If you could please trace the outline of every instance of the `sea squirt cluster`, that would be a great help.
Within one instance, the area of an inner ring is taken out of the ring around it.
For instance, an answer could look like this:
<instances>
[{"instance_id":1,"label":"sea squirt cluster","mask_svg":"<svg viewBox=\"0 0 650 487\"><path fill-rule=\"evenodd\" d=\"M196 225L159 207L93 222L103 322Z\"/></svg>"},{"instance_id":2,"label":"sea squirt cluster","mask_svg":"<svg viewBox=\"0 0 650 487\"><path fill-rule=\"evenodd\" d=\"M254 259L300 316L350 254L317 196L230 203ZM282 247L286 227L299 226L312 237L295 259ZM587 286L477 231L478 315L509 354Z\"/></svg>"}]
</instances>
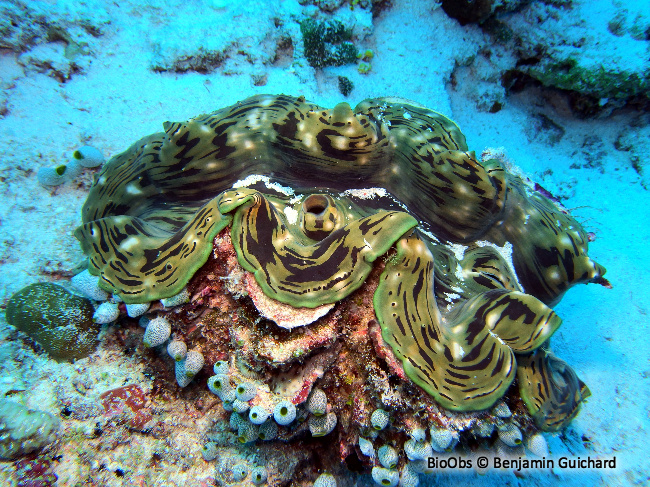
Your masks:
<instances>
[{"instance_id":1,"label":"sea squirt cluster","mask_svg":"<svg viewBox=\"0 0 650 487\"><path fill-rule=\"evenodd\" d=\"M353 109L345 102L328 111L299 97L260 95L185 122L164 124L165 131L144 138L108 162L97 176L83 209L83 224L75 233L89 259L88 271L99 279L99 287L134 306L183 295L180 306L198 306L194 283L208 261L219 253L217 242L229 235L238 263L268 298L298 309L340 303L362 289L374 269L380 270L372 302L383 340L375 347L396 376L421 388L441 411L483 411L498 403L518 375L519 394L538 429L555 431L570 422L589 391L570 368L548 351L548 340L562 323L551 308L574 283L604 282L605 269L587 257L588 234L569 214L494 159L480 161L468 149L459 127L441 114L397 97L365 100ZM306 328L317 340L327 321L340 320L342 312L336 309ZM334 357L341 349L335 334L317 343ZM242 340L231 340L223 350L240 358ZM334 400L310 422L330 413L343 414ZM413 452L426 440L426 434L411 439ZM316 359L315 350L296 350L292 353ZM308 399L304 392L291 398L296 406Z\"/></svg>"}]
</instances>

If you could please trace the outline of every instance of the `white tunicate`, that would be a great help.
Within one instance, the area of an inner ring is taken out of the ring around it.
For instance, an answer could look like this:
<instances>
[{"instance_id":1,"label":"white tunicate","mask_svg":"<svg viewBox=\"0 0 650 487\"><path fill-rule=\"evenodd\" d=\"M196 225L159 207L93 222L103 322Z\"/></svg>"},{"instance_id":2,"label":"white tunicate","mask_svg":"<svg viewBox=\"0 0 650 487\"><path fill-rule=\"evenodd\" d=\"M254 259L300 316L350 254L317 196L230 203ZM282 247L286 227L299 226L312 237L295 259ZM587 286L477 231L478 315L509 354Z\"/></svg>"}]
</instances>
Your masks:
<instances>
[{"instance_id":1,"label":"white tunicate","mask_svg":"<svg viewBox=\"0 0 650 487\"><path fill-rule=\"evenodd\" d=\"M396 471L381 467L373 467L371 474L372 474L372 477L376 484L385 487L396 487L399 481L399 473Z\"/></svg>"},{"instance_id":2,"label":"white tunicate","mask_svg":"<svg viewBox=\"0 0 650 487\"><path fill-rule=\"evenodd\" d=\"M233 478L236 482L239 482L245 479L248 474L248 468L245 464L241 463L236 465L232 468Z\"/></svg>"},{"instance_id":3,"label":"white tunicate","mask_svg":"<svg viewBox=\"0 0 650 487\"><path fill-rule=\"evenodd\" d=\"M233 410L233 404L236 399L236 394L234 388L231 388L225 391L219 396L223 402L223 408L227 410Z\"/></svg>"},{"instance_id":4,"label":"white tunicate","mask_svg":"<svg viewBox=\"0 0 650 487\"><path fill-rule=\"evenodd\" d=\"M400 476L399 487L417 487L419 484L419 476L415 469L411 463L406 463L402 469Z\"/></svg>"},{"instance_id":5,"label":"white tunicate","mask_svg":"<svg viewBox=\"0 0 650 487\"><path fill-rule=\"evenodd\" d=\"M193 378L203 368L204 362L204 357L199 351L193 350L188 352L185 358L185 373L189 378Z\"/></svg>"},{"instance_id":6,"label":"white tunicate","mask_svg":"<svg viewBox=\"0 0 650 487\"><path fill-rule=\"evenodd\" d=\"M44 186L56 186L60 185L69 180L68 169L66 165L60 165L53 167L42 167L38 170L37 175L37 179L40 184Z\"/></svg>"},{"instance_id":7,"label":"white tunicate","mask_svg":"<svg viewBox=\"0 0 650 487\"><path fill-rule=\"evenodd\" d=\"M408 439L404 444L404 450L406 455L409 460L413 461L417 461L425 459L430 456L433 456L433 450L429 442L419 442L412 439Z\"/></svg>"},{"instance_id":8,"label":"white tunicate","mask_svg":"<svg viewBox=\"0 0 650 487\"><path fill-rule=\"evenodd\" d=\"M252 469L251 474L251 480L253 484L257 485L261 485L267 482L267 473L266 468L262 467L263 466L259 466Z\"/></svg>"},{"instance_id":9,"label":"white tunicate","mask_svg":"<svg viewBox=\"0 0 650 487\"><path fill-rule=\"evenodd\" d=\"M428 460L424 459L420 459L422 460L417 460L411 461L407 464L409 465L411 470L416 473L418 474L427 473L428 469Z\"/></svg>"},{"instance_id":10,"label":"white tunicate","mask_svg":"<svg viewBox=\"0 0 650 487\"><path fill-rule=\"evenodd\" d=\"M251 422L258 425L262 424L269 418L270 414L268 411L261 406L257 405L250 409L249 414L249 418Z\"/></svg>"},{"instance_id":11,"label":"white tunicate","mask_svg":"<svg viewBox=\"0 0 650 487\"><path fill-rule=\"evenodd\" d=\"M388 412L382 409L377 409L372 413L371 418L371 423L373 428L378 431L384 429L387 425L389 420L389 416Z\"/></svg>"},{"instance_id":12,"label":"white tunicate","mask_svg":"<svg viewBox=\"0 0 650 487\"><path fill-rule=\"evenodd\" d=\"M231 385L228 375L219 374L219 375L212 376L208 379L207 384L209 389L212 393L216 395L223 401L234 401L236 397L234 389Z\"/></svg>"},{"instance_id":13,"label":"white tunicate","mask_svg":"<svg viewBox=\"0 0 650 487\"><path fill-rule=\"evenodd\" d=\"M217 445L215 442L207 442L203 447L201 452L203 457L205 461L212 461L218 456Z\"/></svg>"},{"instance_id":14,"label":"white tunicate","mask_svg":"<svg viewBox=\"0 0 650 487\"><path fill-rule=\"evenodd\" d=\"M377 455L380 464L386 468L391 469L395 467L399 459L398 455L395 449L388 445L384 445L379 448Z\"/></svg>"},{"instance_id":15,"label":"white tunicate","mask_svg":"<svg viewBox=\"0 0 650 487\"><path fill-rule=\"evenodd\" d=\"M139 304L126 304L126 308L128 316L135 318L140 316L144 314L150 308L150 303L141 303Z\"/></svg>"},{"instance_id":16,"label":"white tunicate","mask_svg":"<svg viewBox=\"0 0 650 487\"><path fill-rule=\"evenodd\" d=\"M179 361L185 359L187 355L187 347L185 342L178 340L174 340L169 343L167 347L167 351L170 357L172 357L175 361Z\"/></svg>"},{"instance_id":17,"label":"white tunicate","mask_svg":"<svg viewBox=\"0 0 650 487\"><path fill-rule=\"evenodd\" d=\"M73 152L73 156L74 160L78 162L82 166L88 168L93 168L102 165L105 161L104 157L100 151L94 147L90 146L83 146Z\"/></svg>"},{"instance_id":18,"label":"white tunicate","mask_svg":"<svg viewBox=\"0 0 650 487\"><path fill-rule=\"evenodd\" d=\"M119 305L116 303L108 302L104 302L98 306L93 315L93 322L100 324L107 324L115 321L119 316Z\"/></svg>"},{"instance_id":19,"label":"white tunicate","mask_svg":"<svg viewBox=\"0 0 650 487\"><path fill-rule=\"evenodd\" d=\"M215 375L227 375L229 372L229 365L227 361L221 360L214 363L213 370Z\"/></svg>"},{"instance_id":20,"label":"white tunicate","mask_svg":"<svg viewBox=\"0 0 650 487\"><path fill-rule=\"evenodd\" d=\"M476 436L486 438L491 436L494 431L495 426L492 422L486 421L481 421L479 420L474 426L472 430Z\"/></svg>"},{"instance_id":21,"label":"white tunicate","mask_svg":"<svg viewBox=\"0 0 650 487\"><path fill-rule=\"evenodd\" d=\"M270 441L275 439L278 434L278 426L276 422L269 420L262 424L259 428L258 435L259 439L266 441Z\"/></svg>"},{"instance_id":22,"label":"white tunicate","mask_svg":"<svg viewBox=\"0 0 650 487\"><path fill-rule=\"evenodd\" d=\"M546 440L544 436L540 433L536 433L527 439L526 444L527 449L536 456L540 457L544 457L549 454L548 445Z\"/></svg>"},{"instance_id":23,"label":"white tunicate","mask_svg":"<svg viewBox=\"0 0 650 487\"><path fill-rule=\"evenodd\" d=\"M71 285L84 296L92 300L99 301L106 301L109 297L109 293L108 293L99 287L99 276L94 276L87 270L85 270L71 278Z\"/></svg>"},{"instance_id":24,"label":"white tunicate","mask_svg":"<svg viewBox=\"0 0 650 487\"><path fill-rule=\"evenodd\" d=\"M325 436L333 431L336 426L337 422L337 418L335 413L331 412L326 415L322 416L311 416L308 421L308 425L311 433L313 437L318 437Z\"/></svg>"},{"instance_id":25,"label":"white tunicate","mask_svg":"<svg viewBox=\"0 0 650 487\"><path fill-rule=\"evenodd\" d=\"M190 295L186 287L181 292L176 295L172 296L168 298L164 298L160 300L162 304L165 308L169 308L181 305L189 302Z\"/></svg>"},{"instance_id":26,"label":"white tunicate","mask_svg":"<svg viewBox=\"0 0 650 487\"><path fill-rule=\"evenodd\" d=\"M175 362L175 375L177 383L179 387L183 388L187 386L192 380L192 378L187 376L185 366L185 360Z\"/></svg>"},{"instance_id":27,"label":"white tunicate","mask_svg":"<svg viewBox=\"0 0 650 487\"><path fill-rule=\"evenodd\" d=\"M273 415L276 422L281 425L287 425L294 421L296 414L296 409L294 404L289 401L284 400L279 403L275 406Z\"/></svg>"},{"instance_id":28,"label":"white tunicate","mask_svg":"<svg viewBox=\"0 0 650 487\"><path fill-rule=\"evenodd\" d=\"M307 410L312 414L316 416L320 416L324 415L327 411L327 398L325 392L318 388L312 390L307 402Z\"/></svg>"},{"instance_id":29,"label":"white tunicate","mask_svg":"<svg viewBox=\"0 0 650 487\"><path fill-rule=\"evenodd\" d=\"M375 457L375 451L372 442L363 437L359 437L358 443L362 454L372 459L373 458Z\"/></svg>"},{"instance_id":30,"label":"white tunicate","mask_svg":"<svg viewBox=\"0 0 650 487\"><path fill-rule=\"evenodd\" d=\"M327 473L323 473L317 478L312 487L337 487L337 484L335 478L332 474Z\"/></svg>"},{"instance_id":31,"label":"white tunicate","mask_svg":"<svg viewBox=\"0 0 650 487\"><path fill-rule=\"evenodd\" d=\"M523 440L522 434L520 430L515 424L511 423L507 423L499 427L498 432L499 439L506 445L512 447L520 446Z\"/></svg>"},{"instance_id":32,"label":"white tunicate","mask_svg":"<svg viewBox=\"0 0 650 487\"><path fill-rule=\"evenodd\" d=\"M417 442L422 442L426 441L426 430L423 428L414 428L410 433L410 437Z\"/></svg>"},{"instance_id":33,"label":"white tunicate","mask_svg":"<svg viewBox=\"0 0 650 487\"><path fill-rule=\"evenodd\" d=\"M83 172L84 168L80 163L80 162L73 159L67 165L66 176L68 180L72 180L79 176Z\"/></svg>"},{"instance_id":34,"label":"white tunicate","mask_svg":"<svg viewBox=\"0 0 650 487\"><path fill-rule=\"evenodd\" d=\"M501 401L500 401L493 407L492 412L492 414L500 418L509 418L513 415L511 411L505 402Z\"/></svg>"},{"instance_id":35,"label":"white tunicate","mask_svg":"<svg viewBox=\"0 0 650 487\"><path fill-rule=\"evenodd\" d=\"M246 421L240 425L238 429L238 441L241 443L249 443L257 440L258 436L258 426L252 423Z\"/></svg>"},{"instance_id":36,"label":"white tunicate","mask_svg":"<svg viewBox=\"0 0 650 487\"><path fill-rule=\"evenodd\" d=\"M442 452L450 448L454 441L454 434L450 430L443 428L438 428L434 426L430 427L431 440L431 446L435 452Z\"/></svg>"},{"instance_id":37,"label":"white tunicate","mask_svg":"<svg viewBox=\"0 0 650 487\"><path fill-rule=\"evenodd\" d=\"M240 426L246 423L246 419L240 414L236 412L232 412L229 419L229 425L231 430L238 430Z\"/></svg>"},{"instance_id":38,"label":"white tunicate","mask_svg":"<svg viewBox=\"0 0 650 487\"><path fill-rule=\"evenodd\" d=\"M166 318L158 317L149 321L146 328L143 339L144 345L149 348L161 345L167 341L171 334L171 324Z\"/></svg>"},{"instance_id":39,"label":"white tunicate","mask_svg":"<svg viewBox=\"0 0 650 487\"><path fill-rule=\"evenodd\" d=\"M250 382L244 382L237 385L236 390L237 398L241 401L248 401L254 398L257 394L257 386Z\"/></svg>"},{"instance_id":40,"label":"white tunicate","mask_svg":"<svg viewBox=\"0 0 650 487\"><path fill-rule=\"evenodd\" d=\"M244 413L248 411L250 406L248 402L235 398L233 402L232 401L233 411L234 411L238 413Z\"/></svg>"}]
</instances>

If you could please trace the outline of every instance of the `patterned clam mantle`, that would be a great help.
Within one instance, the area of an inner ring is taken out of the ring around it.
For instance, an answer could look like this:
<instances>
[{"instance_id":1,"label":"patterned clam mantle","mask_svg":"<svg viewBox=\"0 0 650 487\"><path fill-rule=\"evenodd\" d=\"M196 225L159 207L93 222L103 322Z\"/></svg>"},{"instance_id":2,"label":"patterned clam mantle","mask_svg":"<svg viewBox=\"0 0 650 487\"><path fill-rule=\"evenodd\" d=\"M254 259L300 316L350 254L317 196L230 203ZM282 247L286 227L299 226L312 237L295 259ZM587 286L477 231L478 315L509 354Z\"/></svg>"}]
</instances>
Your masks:
<instances>
[{"instance_id":1,"label":"patterned clam mantle","mask_svg":"<svg viewBox=\"0 0 650 487\"><path fill-rule=\"evenodd\" d=\"M215 235L229 225L240 265L252 273L267 296L297 307L315 307L343 299L362 285L377 258L389 255L373 301L384 339L402 362L407 375L445 408L463 411L486 409L502 396L518 374L521 395L540 428L557 430L573 418L589 391L566 364L542 347L562 322L550 307L575 283L602 282L605 269L587 257L588 235L577 221L494 159L478 162L456 124L440 114L409 101L392 98L367 99L353 109L344 102L328 110L295 97L260 95L183 123L164 123L164 131L144 138L113 159L98 174L83 209L83 224L75 233L89 259L89 272L101 276L100 285L129 303L140 303L176 295L208 258ZM253 175L265 175L273 184L244 187L235 183ZM374 199L364 199L363 188L373 188Z\"/></svg>"}]
</instances>

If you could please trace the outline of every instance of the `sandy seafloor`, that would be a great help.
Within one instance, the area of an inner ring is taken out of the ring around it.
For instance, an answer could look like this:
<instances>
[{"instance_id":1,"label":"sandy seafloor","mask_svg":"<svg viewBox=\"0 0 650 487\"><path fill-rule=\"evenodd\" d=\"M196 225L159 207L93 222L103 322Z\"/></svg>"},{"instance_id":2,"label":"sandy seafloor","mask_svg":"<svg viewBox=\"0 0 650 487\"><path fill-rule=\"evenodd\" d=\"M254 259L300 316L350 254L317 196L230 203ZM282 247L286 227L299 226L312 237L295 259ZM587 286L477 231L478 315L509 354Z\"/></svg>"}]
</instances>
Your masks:
<instances>
[{"instance_id":1,"label":"sandy seafloor","mask_svg":"<svg viewBox=\"0 0 650 487\"><path fill-rule=\"evenodd\" d=\"M472 78L461 74L480 47L491 41L476 25L460 26L429 1L397 0L374 20L372 33L360 44L375 50L371 73L360 76L354 66L316 70L306 65L296 45L293 59L266 60L264 42L250 41L230 51L229 59L210 73L153 71L154 56L206 43L223 41L255 20L263 32L271 18L299 18L303 8L295 1L251 2L168 1L148 8L131 1L49 5L55 19L81 11L100 20L102 35L89 38L89 53L83 56L82 70L63 82L24 57L34 49L43 50L36 56L61 59L62 42L52 42L26 48L22 55L8 49L0 51L0 73L6 110L0 121L0 304L25 285L47 279L78 264L84 258L72 233L80 221L80 211L93 170L53 190L38 185L36 170L66 161L74 149L85 144L97 147L109 159L141 137L160 130L163 120L179 121L220 108L259 92L300 95L327 108L345 99L337 89L336 76L342 73L354 81L355 89L345 100L352 105L368 97L397 96L413 100L450 116L463 130L470 148L480 154L486 147L503 148L513 162L552 193L598 238L590 245L589 256L606 267L612 290L594 284L572 288L556 308L564 323L553 339L553 350L574 368L593 393L569 428L560 434L546 434L552 456L617 457L615 471L529 471L518 477L511 472L423 477L421 484L445 486L642 485L650 484L650 317L650 287L647 283L650 233L650 193L625 152L617 151L613 144L622 131L641 120L639 151L647 159L648 116L627 107L605 116L584 119L574 116L561 92L532 87L506 96L501 110L494 114L477 108L476 100L467 95ZM34 352L26 340L7 325L3 317L0 322L0 391L26 389L11 397L31 407L60 413L52 391L56 383L99 374L86 359L74 365L56 363ZM102 355L101 345L97 353L103 374L96 387L106 390L123 378L141 374L141 364ZM539 127L540 112L565 130L560 140L552 140ZM0 463L0 484L11 485L11 461ZM59 485L72 485L81 481L59 467ZM609 1L593 2L595 24L598 4L612 9ZM255 87L253 80L266 76L265 85ZM170 472L169 485L175 485L175 473Z\"/></svg>"}]
</instances>

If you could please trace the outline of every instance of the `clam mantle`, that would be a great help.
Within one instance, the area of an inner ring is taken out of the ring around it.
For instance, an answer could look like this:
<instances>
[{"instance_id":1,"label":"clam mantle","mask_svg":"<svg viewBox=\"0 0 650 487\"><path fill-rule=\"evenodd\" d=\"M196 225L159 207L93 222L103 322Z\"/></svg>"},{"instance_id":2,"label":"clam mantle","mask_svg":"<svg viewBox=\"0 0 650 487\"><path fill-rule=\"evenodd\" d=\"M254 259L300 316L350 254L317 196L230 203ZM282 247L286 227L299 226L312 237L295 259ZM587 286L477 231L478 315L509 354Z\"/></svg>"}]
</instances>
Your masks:
<instances>
[{"instance_id":1,"label":"clam mantle","mask_svg":"<svg viewBox=\"0 0 650 487\"><path fill-rule=\"evenodd\" d=\"M109 161L97 176L83 209L83 224L75 233L89 259L89 272L100 277L100 286L128 303L144 303L178 294L209 257L216 234L229 226L238 262L254 276L266 296L296 307L315 307L343 300L362 285L377 259L388 256L373 301L383 338L403 365L406 375L445 408L462 411L482 410L496 403L518 374L520 391L533 418L542 429L558 429L571 420L589 391L568 366L541 347L562 323L551 308L574 283L604 282L605 269L587 257L588 234L569 214L494 159L479 161L467 147L459 127L445 116L410 101L393 98L366 99L353 109L345 102L326 110L299 97L260 95L185 122L166 122L162 132L145 137ZM253 175L265 175L258 184L241 185L241 181Z\"/></svg>"}]
</instances>

